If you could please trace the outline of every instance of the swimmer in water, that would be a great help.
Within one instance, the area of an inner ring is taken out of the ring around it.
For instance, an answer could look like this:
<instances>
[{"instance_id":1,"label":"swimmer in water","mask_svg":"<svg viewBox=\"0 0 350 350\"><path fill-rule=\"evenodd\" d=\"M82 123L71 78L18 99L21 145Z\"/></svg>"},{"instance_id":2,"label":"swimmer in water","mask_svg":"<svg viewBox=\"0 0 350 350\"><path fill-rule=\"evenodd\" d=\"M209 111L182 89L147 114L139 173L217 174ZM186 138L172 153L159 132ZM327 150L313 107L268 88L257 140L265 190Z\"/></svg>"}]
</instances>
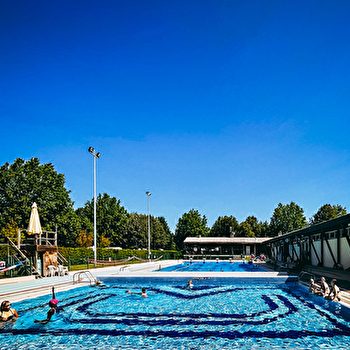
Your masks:
<instances>
[{"instance_id":1,"label":"swimmer in water","mask_svg":"<svg viewBox=\"0 0 350 350\"><path fill-rule=\"evenodd\" d=\"M187 288L190 289L194 288L193 287L193 285L192 280L189 280L187 284Z\"/></svg>"},{"instance_id":2,"label":"swimmer in water","mask_svg":"<svg viewBox=\"0 0 350 350\"><path fill-rule=\"evenodd\" d=\"M0 321L7 321L18 318L19 316L16 310L11 308L11 304L10 301L3 301L1 305Z\"/></svg>"},{"instance_id":3,"label":"swimmer in water","mask_svg":"<svg viewBox=\"0 0 350 350\"><path fill-rule=\"evenodd\" d=\"M47 313L47 318L43 320L34 320L34 323L47 324L57 312L57 307L58 301L55 296L54 287L52 287L52 298L49 303L49 307L50 307L49 311Z\"/></svg>"},{"instance_id":4,"label":"swimmer in water","mask_svg":"<svg viewBox=\"0 0 350 350\"><path fill-rule=\"evenodd\" d=\"M130 292L132 291L127 290L126 293L131 294L137 294L142 296L140 297L148 298L148 296L146 292L146 290L143 286L142 291L141 293Z\"/></svg>"}]
</instances>

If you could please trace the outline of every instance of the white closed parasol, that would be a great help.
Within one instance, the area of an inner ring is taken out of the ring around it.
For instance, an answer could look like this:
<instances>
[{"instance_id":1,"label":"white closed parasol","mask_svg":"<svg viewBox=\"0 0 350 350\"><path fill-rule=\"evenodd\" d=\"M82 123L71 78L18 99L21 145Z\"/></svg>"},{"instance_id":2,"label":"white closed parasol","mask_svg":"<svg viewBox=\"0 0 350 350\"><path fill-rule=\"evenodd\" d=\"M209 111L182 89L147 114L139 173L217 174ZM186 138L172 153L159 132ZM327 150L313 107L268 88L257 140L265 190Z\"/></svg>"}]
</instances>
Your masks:
<instances>
[{"instance_id":1,"label":"white closed parasol","mask_svg":"<svg viewBox=\"0 0 350 350\"><path fill-rule=\"evenodd\" d=\"M37 206L35 202L34 202L32 206L32 207L29 224L27 230L28 234L41 234L42 232L39 216Z\"/></svg>"}]
</instances>

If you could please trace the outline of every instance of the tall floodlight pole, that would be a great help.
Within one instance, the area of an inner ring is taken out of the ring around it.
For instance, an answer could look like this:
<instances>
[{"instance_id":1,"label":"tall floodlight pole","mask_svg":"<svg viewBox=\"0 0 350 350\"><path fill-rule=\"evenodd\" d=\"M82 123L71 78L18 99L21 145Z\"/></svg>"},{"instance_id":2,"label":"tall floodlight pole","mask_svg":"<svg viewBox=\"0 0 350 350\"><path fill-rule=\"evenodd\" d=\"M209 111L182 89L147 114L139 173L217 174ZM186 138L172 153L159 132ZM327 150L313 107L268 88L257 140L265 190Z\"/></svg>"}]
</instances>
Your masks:
<instances>
[{"instance_id":1,"label":"tall floodlight pole","mask_svg":"<svg viewBox=\"0 0 350 350\"><path fill-rule=\"evenodd\" d=\"M148 259L151 260L151 252L150 235L150 198L151 194L148 190L146 193L146 194L148 197Z\"/></svg>"},{"instance_id":2,"label":"tall floodlight pole","mask_svg":"<svg viewBox=\"0 0 350 350\"><path fill-rule=\"evenodd\" d=\"M94 265L96 268L97 252L97 243L96 224L96 159L99 159L101 155L100 151L96 153L94 148L90 146L88 149L89 153L93 156L93 161L94 181Z\"/></svg>"}]
</instances>

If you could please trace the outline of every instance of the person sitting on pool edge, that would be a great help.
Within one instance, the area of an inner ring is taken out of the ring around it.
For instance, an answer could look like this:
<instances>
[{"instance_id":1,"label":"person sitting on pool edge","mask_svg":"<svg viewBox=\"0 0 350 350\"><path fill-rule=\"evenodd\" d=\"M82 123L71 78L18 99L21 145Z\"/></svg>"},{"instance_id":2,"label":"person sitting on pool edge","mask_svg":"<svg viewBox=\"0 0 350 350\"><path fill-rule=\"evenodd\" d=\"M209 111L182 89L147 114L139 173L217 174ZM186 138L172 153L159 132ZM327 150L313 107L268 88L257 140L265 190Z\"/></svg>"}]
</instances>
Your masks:
<instances>
[{"instance_id":1,"label":"person sitting on pool edge","mask_svg":"<svg viewBox=\"0 0 350 350\"><path fill-rule=\"evenodd\" d=\"M136 294L140 295L145 298L148 298L148 296L146 292L146 290L143 286L142 291L143 292L139 293L132 292L128 290L124 293L132 294Z\"/></svg>"},{"instance_id":2,"label":"person sitting on pool edge","mask_svg":"<svg viewBox=\"0 0 350 350\"><path fill-rule=\"evenodd\" d=\"M47 313L47 318L43 320L36 320L35 318L34 323L36 323L47 324L57 312L57 307L58 301L55 296L54 287L52 287L52 298L49 303L50 308L48 312Z\"/></svg>"},{"instance_id":3,"label":"person sitting on pool edge","mask_svg":"<svg viewBox=\"0 0 350 350\"><path fill-rule=\"evenodd\" d=\"M311 277L310 282L309 290L312 294L321 295L322 295L322 293L321 286L315 283L314 279L312 278Z\"/></svg>"},{"instance_id":4,"label":"person sitting on pool edge","mask_svg":"<svg viewBox=\"0 0 350 350\"><path fill-rule=\"evenodd\" d=\"M12 308L11 309L11 305L10 301L3 301L1 305L1 308L0 321L8 321L13 319L14 318L18 318L19 316L16 310Z\"/></svg>"},{"instance_id":5,"label":"person sitting on pool edge","mask_svg":"<svg viewBox=\"0 0 350 350\"><path fill-rule=\"evenodd\" d=\"M328 284L327 284L325 279L323 276L321 279L321 286L322 294L325 299L329 297L330 291Z\"/></svg>"},{"instance_id":6,"label":"person sitting on pool edge","mask_svg":"<svg viewBox=\"0 0 350 350\"><path fill-rule=\"evenodd\" d=\"M340 301L340 290L338 286L336 284L337 280L335 279L334 278L331 282L330 293L328 299L335 301Z\"/></svg>"}]
</instances>

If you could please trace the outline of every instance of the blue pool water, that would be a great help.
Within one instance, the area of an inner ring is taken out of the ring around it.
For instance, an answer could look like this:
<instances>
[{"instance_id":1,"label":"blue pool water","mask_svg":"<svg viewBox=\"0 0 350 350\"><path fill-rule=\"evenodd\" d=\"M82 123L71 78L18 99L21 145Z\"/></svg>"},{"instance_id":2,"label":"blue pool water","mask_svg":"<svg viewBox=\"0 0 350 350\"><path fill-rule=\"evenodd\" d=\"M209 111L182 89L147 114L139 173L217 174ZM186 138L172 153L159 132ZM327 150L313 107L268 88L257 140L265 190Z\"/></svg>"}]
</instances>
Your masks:
<instances>
[{"instance_id":1,"label":"blue pool water","mask_svg":"<svg viewBox=\"0 0 350 350\"><path fill-rule=\"evenodd\" d=\"M160 269L163 271L185 272L190 271L207 271L218 272L222 271L223 272L266 272L266 270L261 267L257 264L249 264L248 262L244 263L240 262L232 262L218 261L220 262L212 261L205 261L207 262L199 261L190 262L186 260L184 263Z\"/></svg>"},{"instance_id":2,"label":"blue pool water","mask_svg":"<svg viewBox=\"0 0 350 350\"><path fill-rule=\"evenodd\" d=\"M59 310L55 320L46 325L34 324L33 320L37 318L42 319L46 317L48 296L12 304L22 316L13 324L7 324L0 329L0 349L126 349L241 349L347 349L350 345L350 315L347 309L338 303L327 301L308 293L305 288L289 283L249 283L227 284L209 280L195 279L193 290L187 290L182 282L158 283L139 283L135 280L113 284L109 284L104 287L81 287L70 291L57 293L59 304ZM149 298L143 298L139 295L129 295L124 291L140 292L143 285L147 288Z\"/></svg>"}]
</instances>

